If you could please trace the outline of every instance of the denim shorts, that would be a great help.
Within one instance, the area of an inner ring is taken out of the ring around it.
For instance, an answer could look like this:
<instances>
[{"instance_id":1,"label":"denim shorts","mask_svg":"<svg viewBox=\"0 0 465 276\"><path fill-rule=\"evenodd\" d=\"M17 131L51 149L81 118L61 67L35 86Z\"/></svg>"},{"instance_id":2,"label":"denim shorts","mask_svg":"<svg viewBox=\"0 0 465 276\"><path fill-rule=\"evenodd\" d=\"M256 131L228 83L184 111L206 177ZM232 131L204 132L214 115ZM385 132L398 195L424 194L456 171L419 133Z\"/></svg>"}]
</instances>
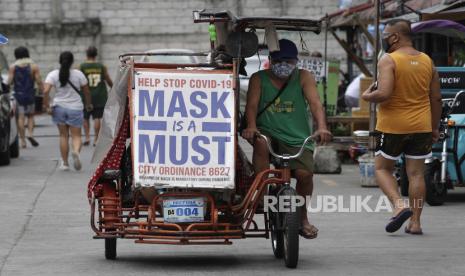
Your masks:
<instances>
[{"instance_id":1,"label":"denim shorts","mask_svg":"<svg viewBox=\"0 0 465 276\"><path fill-rule=\"evenodd\" d=\"M68 125L74 127L81 127L83 123L83 111L81 110L75 110L66 108L59 106L54 106L52 110L52 118L54 123L57 124Z\"/></svg>"}]
</instances>

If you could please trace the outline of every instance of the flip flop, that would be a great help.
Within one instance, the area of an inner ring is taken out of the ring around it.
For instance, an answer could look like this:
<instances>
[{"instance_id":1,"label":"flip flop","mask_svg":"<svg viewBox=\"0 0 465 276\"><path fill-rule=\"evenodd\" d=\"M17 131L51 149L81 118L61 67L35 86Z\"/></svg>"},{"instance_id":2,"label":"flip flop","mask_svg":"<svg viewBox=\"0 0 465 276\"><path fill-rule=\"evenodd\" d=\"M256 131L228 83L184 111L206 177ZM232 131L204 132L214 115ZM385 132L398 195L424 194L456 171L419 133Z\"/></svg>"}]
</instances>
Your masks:
<instances>
[{"instance_id":1,"label":"flip flop","mask_svg":"<svg viewBox=\"0 0 465 276\"><path fill-rule=\"evenodd\" d=\"M395 232L395 231L399 230L403 223L413 215L413 213L410 208L404 208L399 214L391 218L389 223L387 224L385 228L386 232L391 233Z\"/></svg>"},{"instance_id":2,"label":"flip flop","mask_svg":"<svg viewBox=\"0 0 465 276\"><path fill-rule=\"evenodd\" d=\"M305 228L301 229L299 232L300 235L306 239L313 239L317 238L318 234L318 228L317 228L313 225L311 225L312 229L313 230L307 231L306 232Z\"/></svg>"},{"instance_id":3,"label":"flip flop","mask_svg":"<svg viewBox=\"0 0 465 276\"><path fill-rule=\"evenodd\" d=\"M39 143L32 137L27 137L27 138L33 147L35 147L39 146Z\"/></svg>"},{"instance_id":4,"label":"flip flop","mask_svg":"<svg viewBox=\"0 0 465 276\"><path fill-rule=\"evenodd\" d=\"M405 233L413 235L423 235L423 234L422 230L418 231L412 231L407 227L405 227Z\"/></svg>"},{"instance_id":5,"label":"flip flop","mask_svg":"<svg viewBox=\"0 0 465 276\"><path fill-rule=\"evenodd\" d=\"M85 146L88 146L90 143L90 141L86 141L82 144Z\"/></svg>"}]
</instances>

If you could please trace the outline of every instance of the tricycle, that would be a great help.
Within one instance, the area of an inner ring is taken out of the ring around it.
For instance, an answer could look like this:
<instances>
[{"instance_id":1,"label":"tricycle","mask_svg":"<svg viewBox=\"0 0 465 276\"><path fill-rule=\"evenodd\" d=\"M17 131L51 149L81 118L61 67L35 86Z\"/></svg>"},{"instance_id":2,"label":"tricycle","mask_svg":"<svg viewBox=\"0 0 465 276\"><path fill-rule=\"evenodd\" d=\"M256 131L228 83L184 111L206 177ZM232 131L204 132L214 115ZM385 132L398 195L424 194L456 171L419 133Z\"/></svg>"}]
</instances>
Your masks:
<instances>
[{"instance_id":1,"label":"tricycle","mask_svg":"<svg viewBox=\"0 0 465 276\"><path fill-rule=\"evenodd\" d=\"M239 101L239 75L244 57L252 56L257 50L258 42L255 30L266 29L267 42L277 41L276 30L320 32L322 22L306 19L271 17L236 17L227 11L221 12L203 10L194 12L194 23L209 23L211 53L128 53L120 56L121 65L113 90L104 111L104 121L93 159L99 164L88 186L88 197L91 208L91 226L96 238L105 240L105 258L115 260L117 253L117 239L133 239L135 243L184 245L231 244L233 239L258 238L271 238L274 255L278 258L283 258L286 266L292 268L297 266L299 251L300 208L279 208L283 206L294 206L296 201L296 191L290 184L289 160L298 157L302 150L294 156L277 154L267 143L271 153L280 163L276 167L253 175L246 167L248 163L238 141ZM194 55L208 58L207 62L191 64L169 64L140 62L138 57L147 55ZM276 211L268 211L264 206L264 195L278 197ZM255 218L258 213L263 216L263 224L258 225ZM302 147L311 140L311 136L302 142Z\"/></svg>"}]
</instances>

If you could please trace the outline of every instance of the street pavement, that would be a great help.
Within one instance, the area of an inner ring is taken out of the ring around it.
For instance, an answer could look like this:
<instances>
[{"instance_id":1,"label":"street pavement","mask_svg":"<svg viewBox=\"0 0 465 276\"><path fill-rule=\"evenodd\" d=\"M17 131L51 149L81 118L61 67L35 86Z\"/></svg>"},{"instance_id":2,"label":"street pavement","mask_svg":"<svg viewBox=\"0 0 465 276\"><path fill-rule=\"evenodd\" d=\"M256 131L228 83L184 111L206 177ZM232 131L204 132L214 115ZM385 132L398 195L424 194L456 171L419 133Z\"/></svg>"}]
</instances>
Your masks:
<instances>
[{"instance_id":1,"label":"street pavement","mask_svg":"<svg viewBox=\"0 0 465 276\"><path fill-rule=\"evenodd\" d=\"M19 159L13 159L10 166L0 168L0 213L2 220L0 224L0 275L220 275L424 275L465 275L465 189L461 188L451 192L445 205L438 207L425 207L423 215L424 236L410 236L401 230L394 234L387 234L384 230L385 223L390 216L386 211L371 213L366 211L357 213L319 212L311 214L311 220L320 230L318 238L314 240L300 240L300 257L297 269L286 269L282 260L274 259L269 239L251 239L236 241L230 246L189 246L139 245L130 240L118 240L118 258L114 262L104 259L104 240L93 240L89 222L89 207L86 196L86 185L95 165L90 163L93 147L84 147L82 153L83 169L79 172L73 171L65 172L57 170L59 153L57 131L48 116L40 116L37 120L36 132L40 146L36 148L29 147L21 151ZM381 194L378 188L360 188L358 171L356 165L343 165L342 175L316 175L315 180L315 195L342 196L347 200L352 196L371 196L377 200ZM376 200L370 204L375 206Z\"/></svg>"}]
</instances>

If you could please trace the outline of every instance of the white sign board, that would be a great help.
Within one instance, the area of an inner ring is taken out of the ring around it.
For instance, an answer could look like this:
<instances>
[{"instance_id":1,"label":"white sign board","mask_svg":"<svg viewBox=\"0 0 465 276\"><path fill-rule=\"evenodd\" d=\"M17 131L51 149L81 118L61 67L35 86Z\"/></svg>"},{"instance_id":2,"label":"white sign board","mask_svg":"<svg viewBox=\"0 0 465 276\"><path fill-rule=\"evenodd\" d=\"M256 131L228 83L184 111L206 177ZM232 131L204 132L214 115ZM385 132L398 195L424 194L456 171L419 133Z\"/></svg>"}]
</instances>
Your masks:
<instances>
[{"instance_id":1,"label":"white sign board","mask_svg":"<svg viewBox=\"0 0 465 276\"><path fill-rule=\"evenodd\" d=\"M299 55L299 58L297 66L299 69L303 69L307 70L311 72L315 78L316 82L320 82L323 77L325 76L324 67L324 61L322 58Z\"/></svg>"},{"instance_id":2,"label":"white sign board","mask_svg":"<svg viewBox=\"0 0 465 276\"><path fill-rule=\"evenodd\" d=\"M174 73L151 71L135 71L135 87L132 100L133 119L132 123L133 161L134 180L136 184L141 186L233 189L235 174L234 166L235 154L234 124L235 120L233 82L232 73L206 73L180 70Z\"/></svg>"}]
</instances>

